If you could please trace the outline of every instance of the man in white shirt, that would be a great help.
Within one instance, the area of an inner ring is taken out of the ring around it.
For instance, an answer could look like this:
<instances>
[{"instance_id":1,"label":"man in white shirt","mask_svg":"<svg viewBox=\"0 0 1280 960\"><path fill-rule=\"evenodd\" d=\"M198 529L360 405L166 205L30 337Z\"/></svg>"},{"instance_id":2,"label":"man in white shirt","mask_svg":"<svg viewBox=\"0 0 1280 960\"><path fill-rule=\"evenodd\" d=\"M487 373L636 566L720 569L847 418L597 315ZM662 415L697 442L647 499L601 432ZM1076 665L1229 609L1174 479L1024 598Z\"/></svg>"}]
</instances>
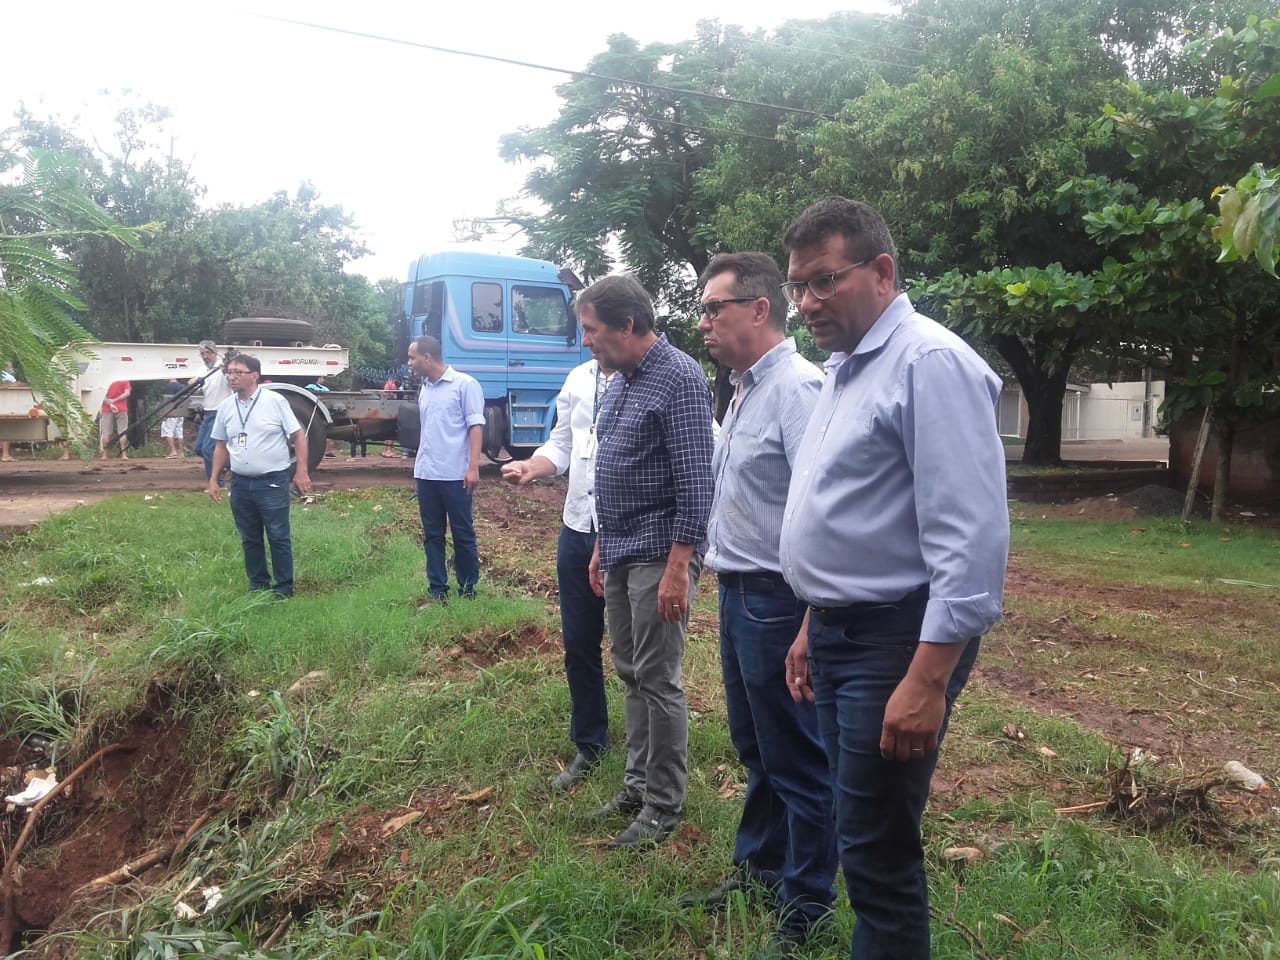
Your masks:
<instances>
[{"instance_id":1,"label":"man in white shirt","mask_svg":"<svg viewBox=\"0 0 1280 960\"><path fill-rule=\"evenodd\" d=\"M203 461L207 480L212 474L212 467L215 444L211 437L217 409L231 396L232 390L224 374L216 345L213 341L205 340L198 345L198 351L206 367L206 374L189 379L188 386L201 383L203 411L193 450Z\"/></svg>"},{"instance_id":2,"label":"man in white shirt","mask_svg":"<svg viewBox=\"0 0 1280 960\"><path fill-rule=\"evenodd\" d=\"M260 388L261 362L255 357L239 353L226 363L226 374L234 392L216 411L211 436L214 446L208 493L215 502L221 502L221 490L217 479L229 462L232 471L231 512L241 537L246 569L252 591L273 589L279 598L291 597L294 591L294 571L290 524L290 479L304 493L312 489L307 467L307 445L305 433L282 394ZM272 570L268 571L264 546L264 531L270 547ZM296 473L291 467L290 440L296 454Z\"/></svg>"},{"instance_id":3,"label":"man in white shirt","mask_svg":"<svg viewBox=\"0 0 1280 960\"><path fill-rule=\"evenodd\" d=\"M538 477L549 477L568 471L569 479L557 549L557 574L566 674L571 700L570 736L578 750L571 761L551 782L552 789L564 790L584 779L609 747L607 707L601 653L604 624L604 600L591 589L587 571L596 541L594 486L596 442L595 428L600 402L614 372L593 359L576 367L568 375L557 399L557 422L549 438L528 460L511 462L503 466L502 477L510 483L524 485Z\"/></svg>"}]
</instances>

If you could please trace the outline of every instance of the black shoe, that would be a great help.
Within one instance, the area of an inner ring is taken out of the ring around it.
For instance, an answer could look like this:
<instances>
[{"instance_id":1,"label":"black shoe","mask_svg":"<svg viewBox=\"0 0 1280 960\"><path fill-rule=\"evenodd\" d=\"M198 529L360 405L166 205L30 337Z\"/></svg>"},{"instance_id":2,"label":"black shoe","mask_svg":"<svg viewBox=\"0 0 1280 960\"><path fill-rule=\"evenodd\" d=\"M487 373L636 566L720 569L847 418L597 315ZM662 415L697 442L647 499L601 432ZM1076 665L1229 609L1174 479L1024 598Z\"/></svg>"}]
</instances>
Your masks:
<instances>
[{"instance_id":1,"label":"black shoe","mask_svg":"<svg viewBox=\"0 0 1280 960\"><path fill-rule=\"evenodd\" d=\"M617 816L634 817L640 813L644 805L643 796L625 788L615 795L601 807L592 812L590 816L597 819L611 818Z\"/></svg>"},{"instance_id":2,"label":"black shoe","mask_svg":"<svg viewBox=\"0 0 1280 960\"><path fill-rule=\"evenodd\" d=\"M550 788L554 791L564 791L585 779L598 762L597 758L587 756L582 751L578 751L567 766L555 777L550 782Z\"/></svg>"},{"instance_id":3,"label":"black shoe","mask_svg":"<svg viewBox=\"0 0 1280 960\"><path fill-rule=\"evenodd\" d=\"M608 849L625 849L652 846L656 846L664 841L680 823L682 819L682 813L666 814L646 804L628 827L607 844Z\"/></svg>"},{"instance_id":4,"label":"black shoe","mask_svg":"<svg viewBox=\"0 0 1280 960\"><path fill-rule=\"evenodd\" d=\"M708 913L721 909L735 891L741 891L748 896L763 886L751 873L748 864L744 862L740 864L715 887L705 893L691 893L681 896L677 902L680 909L690 909L699 905Z\"/></svg>"}]
</instances>

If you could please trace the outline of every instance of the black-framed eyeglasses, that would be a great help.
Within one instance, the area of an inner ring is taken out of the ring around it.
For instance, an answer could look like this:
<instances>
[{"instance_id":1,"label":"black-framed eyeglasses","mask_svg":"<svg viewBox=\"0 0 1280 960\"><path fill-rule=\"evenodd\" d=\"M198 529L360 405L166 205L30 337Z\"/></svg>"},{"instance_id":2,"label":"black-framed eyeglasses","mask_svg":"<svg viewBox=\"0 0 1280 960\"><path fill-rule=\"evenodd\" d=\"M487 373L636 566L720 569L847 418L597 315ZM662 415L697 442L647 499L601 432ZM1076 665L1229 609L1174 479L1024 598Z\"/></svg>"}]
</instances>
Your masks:
<instances>
[{"instance_id":1,"label":"black-framed eyeglasses","mask_svg":"<svg viewBox=\"0 0 1280 960\"><path fill-rule=\"evenodd\" d=\"M237 369L228 369L225 371L227 376L238 376L249 375L252 371Z\"/></svg>"},{"instance_id":2,"label":"black-framed eyeglasses","mask_svg":"<svg viewBox=\"0 0 1280 960\"><path fill-rule=\"evenodd\" d=\"M726 304L749 303L756 301L760 297L737 297L735 298L715 299L707 301L701 304L701 314L711 320L716 320L720 311Z\"/></svg>"},{"instance_id":3,"label":"black-framed eyeglasses","mask_svg":"<svg viewBox=\"0 0 1280 960\"><path fill-rule=\"evenodd\" d=\"M836 291L838 277L849 271L873 262L875 257L851 264L834 272L821 275L806 281L794 281L784 282L781 286L784 295L791 304L799 306L806 290L819 300L829 299Z\"/></svg>"}]
</instances>

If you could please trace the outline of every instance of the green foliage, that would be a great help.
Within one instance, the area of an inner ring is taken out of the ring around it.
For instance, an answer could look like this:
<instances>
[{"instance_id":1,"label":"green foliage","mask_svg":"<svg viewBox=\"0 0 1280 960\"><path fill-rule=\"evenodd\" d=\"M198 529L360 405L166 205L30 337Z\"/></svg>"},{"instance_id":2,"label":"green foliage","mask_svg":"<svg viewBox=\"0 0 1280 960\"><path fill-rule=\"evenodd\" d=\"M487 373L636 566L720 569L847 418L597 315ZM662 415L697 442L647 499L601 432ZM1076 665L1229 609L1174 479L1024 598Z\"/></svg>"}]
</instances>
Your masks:
<instances>
[{"instance_id":1,"label":"green foliage","mask_svg":"<svg viewBox=\"0 0 1280 960\"><path fill-rule=\"evenodd\" d=\"M1266 171L1261 164L1254 164L1250 171L1231 187L1219 188L1215 193L1219 200L1220 223L1214 230L1214 236L1221 244L1220 263L1255 257L1259 265L1271 275L1276 276L1275 244L1280 234L1280 166Z\"/></svg>"},{"instance_id":2,"label":"green foliage","mask_svg":"<svg viewBox=\"0 0 1280 960\"><path fill-rule=\"evenodd\" d=\"M75 312L84 306L79 298L80 277L67 253L77 245L93 242L110 249L136 249L155 224L139 224L134 230L123 227L89 197L80 171L70 158L45 149L28 148L16 143L15 130L0 132L0 365L11 366L33 388L43 408L68 437L85 439L93 427L70 386L77 372L75 355L57 353L66 344L86 340L88 334L74 321Z\"/></svg>"}]
</instances>

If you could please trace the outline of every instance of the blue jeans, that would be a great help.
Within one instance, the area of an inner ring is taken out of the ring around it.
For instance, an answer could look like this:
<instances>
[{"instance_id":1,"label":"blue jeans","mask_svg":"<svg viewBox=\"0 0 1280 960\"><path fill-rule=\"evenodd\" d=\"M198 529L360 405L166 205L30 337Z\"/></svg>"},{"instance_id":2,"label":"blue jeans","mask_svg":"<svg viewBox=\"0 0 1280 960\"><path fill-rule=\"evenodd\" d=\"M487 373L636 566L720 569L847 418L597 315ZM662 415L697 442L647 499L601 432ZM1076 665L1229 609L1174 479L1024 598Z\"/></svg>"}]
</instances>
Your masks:
<instances>
[{"instance_id":1,"label":"blue jeans","mask_svg":"<svg viewBox=\"0 0 1280 960\"><path fill-rule=\"evenodd\" d=\"M241 537L245 567L251 590L272 589L271 572L275 576L274 591L283 596L292 596L294 587L294 578L290 523L290 486L292 471L287 469L254 477L235 474L230 493L230 505L233 518ZM264 530L271 552L271 571L268 571L264 546Z\"/></svg>"},{"instance_id":2,"label":"blue jeans","mask_svg":"<svg viewBox=\"0 0 1280 960\"><path fill-rule=\"evenodd\" d=\"M565 670L571 701L570 738L584 755L595 758L609 747L607 704L601 653L604 624L605 601L590 588L588 569L596 537L595 533L582 533L562 525L557 545L556 561Z\"/></svg>"},{"instance_id":3,"label":"blue jeans","mask_svg":"<svg viewBox=\"0 0 1280 960\"><path fill-rule=\"evenodd\" d=\"M920 828L938 753L907 762L883 759L879 748L886 702L905 675L916 650L926 599L922 596L902 603L865 609L843 626L826 626L811 616L809 635L809 661L819 720L834 783L837 843L849 898L857 918L849 956L862 960L927 960L930 952L928 897ZM969 640L946 689L946 710L939 739L945 731L952 704L966 683L980 644L977 637Z\"/></svg>"},{"instance_id":4,"label":"blue jeans","mask_svg":"<svg viewBox=\"0 0 1280 960\"><path fill-rule=\"evenodd\" d=\"M203 413L193 448L194 452L202 458L207 481L211 476L213 455L216 448L216 442L212 439L211 434L216 418L214 411L210 410Z\"/></svg>"},{"instance_id":5,"label":"blue jeans","mask_svg":"<svg viewBox=\"0 0 1280 960\"><path fill-rule=\"evenodd\" d=\"M453 536L455 570L460 594L474 595L479 576L478 547L472 519L472 495L465 490L462 480L434 480L416 479L416 489L424 535L424 548L429 591L432 596L445 597L449 591L445 549L446 522Z\"/></svg>"},{"instance_id":6,"label":"blue jeans","mask_svg":"<svg viewBox=\"0 0 1280 960\"><path fill-rule=\"evenodd\" d=\"M836 857L829 769L814 705L793 702L786 684L785 657L799 630L806 608L780 580L771 593L755 592L742 585L719 587L720 649L730 736L739 757L748 774L747 788L733 856L734 865L746 864L752 875L779 892L780 927L801 932L830 912L833 900Z\"/></svg>"}]
</instances>

